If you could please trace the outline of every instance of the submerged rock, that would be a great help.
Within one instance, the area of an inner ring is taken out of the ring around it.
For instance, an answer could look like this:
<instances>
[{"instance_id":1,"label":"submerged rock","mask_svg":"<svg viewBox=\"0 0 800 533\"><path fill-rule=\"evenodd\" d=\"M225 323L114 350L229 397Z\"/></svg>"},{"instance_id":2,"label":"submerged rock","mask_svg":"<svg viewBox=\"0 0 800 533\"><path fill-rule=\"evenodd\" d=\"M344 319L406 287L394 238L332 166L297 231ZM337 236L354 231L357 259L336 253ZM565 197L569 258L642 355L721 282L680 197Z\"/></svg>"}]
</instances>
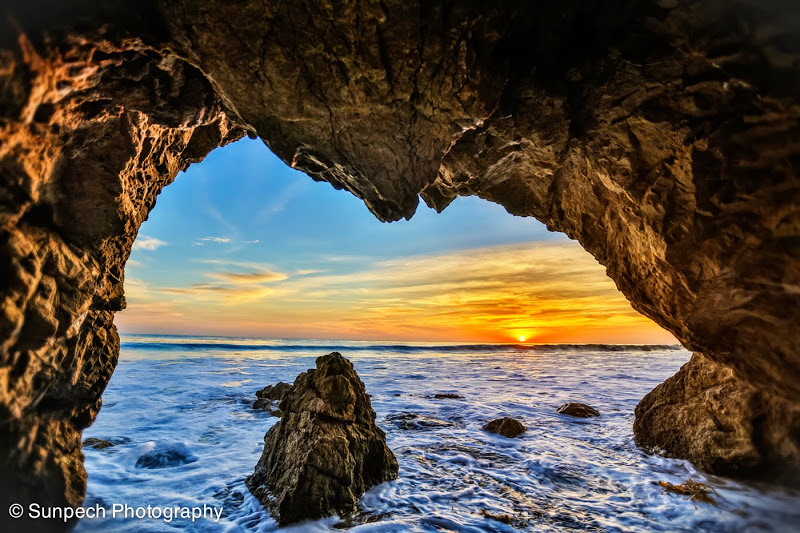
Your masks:
<instances>
[{"instance_id":1,"label":"submerged rock","mask_svg":"<svg viewBox=\"0 0 800 533\"><path fill-rule=\"evenodd\" d=\"M115 444L107 440L96 438L88 438L83 441L83 447L89 447L101 450L109 447L113 447Z\"/></svg>"},{"instance_id":2,"label":"submerged rock","mask_svg":"<svg viewBox=\"0 0 800 533\"><path fill-rule=\"evenodd\" d=\"M415 413L400 412L386 416L386 421L389 422L399 429L406 430L429 430L457 426L454 422L447 421L432 417Z\"/></svg>"},{"instance_id":3,"label":"submerged rock","mask_svg":"<svg viewBox=\"0 0 800 533\"><path fill-rule=\"evenodd\" d=\"M595 417L599 417L600 413L595 409L588 405L581 403L574 403L570 402L562 405L557 409L557 413L577 417L584 418Z\"/></svg>"},{"instance_id":4,"label":"submerged rock","mask_svg":"<svg viewBox=\"0 0 800 533\"><path fill-rule=\"evenodd\" d=\"M191 452L187 446L181 443L170 444L159 445L139 457L135 464L135 468L153 469L173 467L194 462L199 459Z\"/></svg>"},{"instance_id":5,"label":"submerged rock","mask_svg":"<svg viewBox=\"0 0 800 533\"><path fill-rule=\"evenodd\" d=\"M292 385L284 382L279 382L274 385L269 385L256 392L257 399L253 405L253 409L259 409L268 411L272 416L281 417L282 413L278 407L279 402L281 401L287 392L291 389Z\"/></svg>"},{"instance_id":6,"label":"submerged rock","mask_svg":"<svg viewBox=\"0 0 800 533\"><path fill-rule=\"evenodd\" d=\"M464 397L460 395L452 393L438 393L433 396L434 399L464 399Z\"/></svg>"},{"instance_id":7,"label":"submerged rock","mask_svg":"<svg viewBox=\"0 0 800 533\"><path fill-rule=\"evenodd\" d=\"M492 420L483 427L484 430L493 433L510 438L514 438L524 433L528 429L521 422L511 417L504 417L504 418Z\"/></svg>"},{"instance_id":8,"label":"submerged rock","mask_svg":"<svg viewBox=\"0 0 800 533\"><path fill-rule=\"evenodd\" d=\"M84 440L83 442L83 446L101 450L123 444L128 444L131 440L126 437L112 437L105 439L95 438L91 437Z\"/></svg>"},{"instance_id":9,"label":"submerged rock","mask_svg":"<svg viewBox=\"0 0 800 533\"><path fill-rule=\"evenodd\" d=\"M246 479L246 486L280 524L353 512L361 495L370 487L397 477L398 464L392 451L387 447L384 433L375 423L376 416L362 382L348 360L336 352L316 359L316 368L300 374L279 405L285 415L266 433L264 451L252 475Z\"/></svg>"}]
</instances>

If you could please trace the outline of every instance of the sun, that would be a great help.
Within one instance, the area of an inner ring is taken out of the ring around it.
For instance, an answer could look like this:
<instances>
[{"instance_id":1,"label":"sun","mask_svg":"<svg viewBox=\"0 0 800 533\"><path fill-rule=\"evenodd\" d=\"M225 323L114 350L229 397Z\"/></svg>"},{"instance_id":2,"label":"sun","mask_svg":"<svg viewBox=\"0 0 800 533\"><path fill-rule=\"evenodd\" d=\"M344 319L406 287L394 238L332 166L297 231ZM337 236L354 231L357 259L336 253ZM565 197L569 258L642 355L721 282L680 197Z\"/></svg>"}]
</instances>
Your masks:
<instances>
[{"instance_id":1,"label":"sun","mask_svg":"<svg viewBox=\"0 0 800 533\"><path fill-rule=\"evenodd\" d=\"M524 335L520 335L519 339L521 343L522 342L525 342L525 338L526 339Z\"/></svg>"}]
</instances>

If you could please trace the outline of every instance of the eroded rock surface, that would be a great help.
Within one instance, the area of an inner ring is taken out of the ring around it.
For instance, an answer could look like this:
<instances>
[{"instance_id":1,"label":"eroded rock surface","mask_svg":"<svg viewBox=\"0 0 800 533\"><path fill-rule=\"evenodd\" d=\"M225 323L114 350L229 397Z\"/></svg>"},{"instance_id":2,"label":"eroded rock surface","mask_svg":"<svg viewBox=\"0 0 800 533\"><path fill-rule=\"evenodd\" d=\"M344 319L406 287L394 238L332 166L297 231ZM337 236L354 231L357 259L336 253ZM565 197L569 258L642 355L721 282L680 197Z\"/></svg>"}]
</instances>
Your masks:
<instances>
[{"instance_id":1,"label":"eroded rock surface","mask_svg":"<svg viewBox=\"0 0 800 533\"><path fill-rule=\"evenodd\" d=\"M359 498L369 487L397 478L398 464L393 453L386 444L385 434L375 423L376 416L364 387L350 362L336 352L316 359L316 368L300 374L279 405L284 416L266 433L264 450L253 474L245 480L248 488L281 524L354 512Z\"/></svg>"},{"instance_id":2,"label":"eroded rock surface","mask_svg":"<svg viewBox=\"0 0 800 533\"><path fill-rule=\"evenodd\" d=\"M137 232L160 191L180 170L241 135L259 136L287 164L358 196L383 221L412 216L420 198L441 211L458 195L475 195L501 204L513 214L533 217L579 241L602 264L635 308L673 333L689 349L703 356L704 380L687 380L680 374L652 393L637 412L636 439L707 466L736 463L741 441L683 427L685 438L671 437L662 429L682 423L698 404L691 398L719 386L732 398L756 397L764 405L780 405L763 419L758 409L731 409L721 428L759 427L764 436L750 440L761 464L785 470L797 467L800 427L790 414L800 402L800 191L796 174L800 164L800 42L797 38L797 2L758 3L720 0L587 2L568 5L534 1L430 3L394 0L355 3L322 1L92 2L65 0L40 10L32 2L5 2L0 32L0 473L18 503L80 504L86 489L79 436L95 417L120 349L112 318L124 305L124 265Z\"/></svg>"},{"instance_id":3,"label":"eroded rock surface","mask_svg":"<svg viewBox=\"0 0 800 533\"><path fill-rule=\"evenodd\" d=\"M679 457L690 457L698 466L709 471L732 475L741 475L796 484L798 472L795 461L800 452L796 430L800 425L800 406L764 393L740 380L733 370L716 364L698 353L676 375L660 385L645 397L637 407L634 427L637 443L658 452L666 451Z\"/></svg>"}]
</instances>

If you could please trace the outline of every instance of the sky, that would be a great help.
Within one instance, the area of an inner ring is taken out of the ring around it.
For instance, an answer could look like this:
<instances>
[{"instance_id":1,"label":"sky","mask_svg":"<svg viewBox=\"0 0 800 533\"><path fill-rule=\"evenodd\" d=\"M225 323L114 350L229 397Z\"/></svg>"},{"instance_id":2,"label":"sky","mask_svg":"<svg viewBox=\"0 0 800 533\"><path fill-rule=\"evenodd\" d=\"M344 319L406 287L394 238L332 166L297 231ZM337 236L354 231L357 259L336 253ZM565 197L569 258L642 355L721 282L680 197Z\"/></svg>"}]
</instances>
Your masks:
<instances>
[{"instance_id":1,"label":"sky","mask_svg":"<svg viewBox=\"0 0 800 533\"><path fill-rule=\"evenodd\" d=\"M290 168L273 155L261 141L246 138L212 152L202 163L193 165L162 192L148 220L142 225L124 275L128 307L115 320L121 333L146 333L291 338L464 342L516 342L553 343L676 343L673 336L633 310L593 257L563 234L550 232L535 219L511 216L501 206L473 197L459 198L440 215L421 203L413 219L384 224L376 219L358 199Z\"/></svg>"}]
</instances>

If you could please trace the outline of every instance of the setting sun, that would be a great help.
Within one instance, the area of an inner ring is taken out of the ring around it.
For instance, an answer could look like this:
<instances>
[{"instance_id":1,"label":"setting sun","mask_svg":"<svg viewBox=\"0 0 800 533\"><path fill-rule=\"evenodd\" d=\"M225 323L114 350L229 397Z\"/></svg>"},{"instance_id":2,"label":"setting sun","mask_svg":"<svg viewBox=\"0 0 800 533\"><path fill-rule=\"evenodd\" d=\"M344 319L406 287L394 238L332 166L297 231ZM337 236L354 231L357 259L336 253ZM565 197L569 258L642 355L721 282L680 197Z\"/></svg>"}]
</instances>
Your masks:
<instances>
[{"instance_id":1,"label":"setting sun","mask_svg":"<svg viewBox=\"0 0 800 533\"><path fill-rule=\"evenodd\" d=\"M520 342L525 342L525 336L523 335L522 334L519 338Z\"/></svg>"}]
</instances>

